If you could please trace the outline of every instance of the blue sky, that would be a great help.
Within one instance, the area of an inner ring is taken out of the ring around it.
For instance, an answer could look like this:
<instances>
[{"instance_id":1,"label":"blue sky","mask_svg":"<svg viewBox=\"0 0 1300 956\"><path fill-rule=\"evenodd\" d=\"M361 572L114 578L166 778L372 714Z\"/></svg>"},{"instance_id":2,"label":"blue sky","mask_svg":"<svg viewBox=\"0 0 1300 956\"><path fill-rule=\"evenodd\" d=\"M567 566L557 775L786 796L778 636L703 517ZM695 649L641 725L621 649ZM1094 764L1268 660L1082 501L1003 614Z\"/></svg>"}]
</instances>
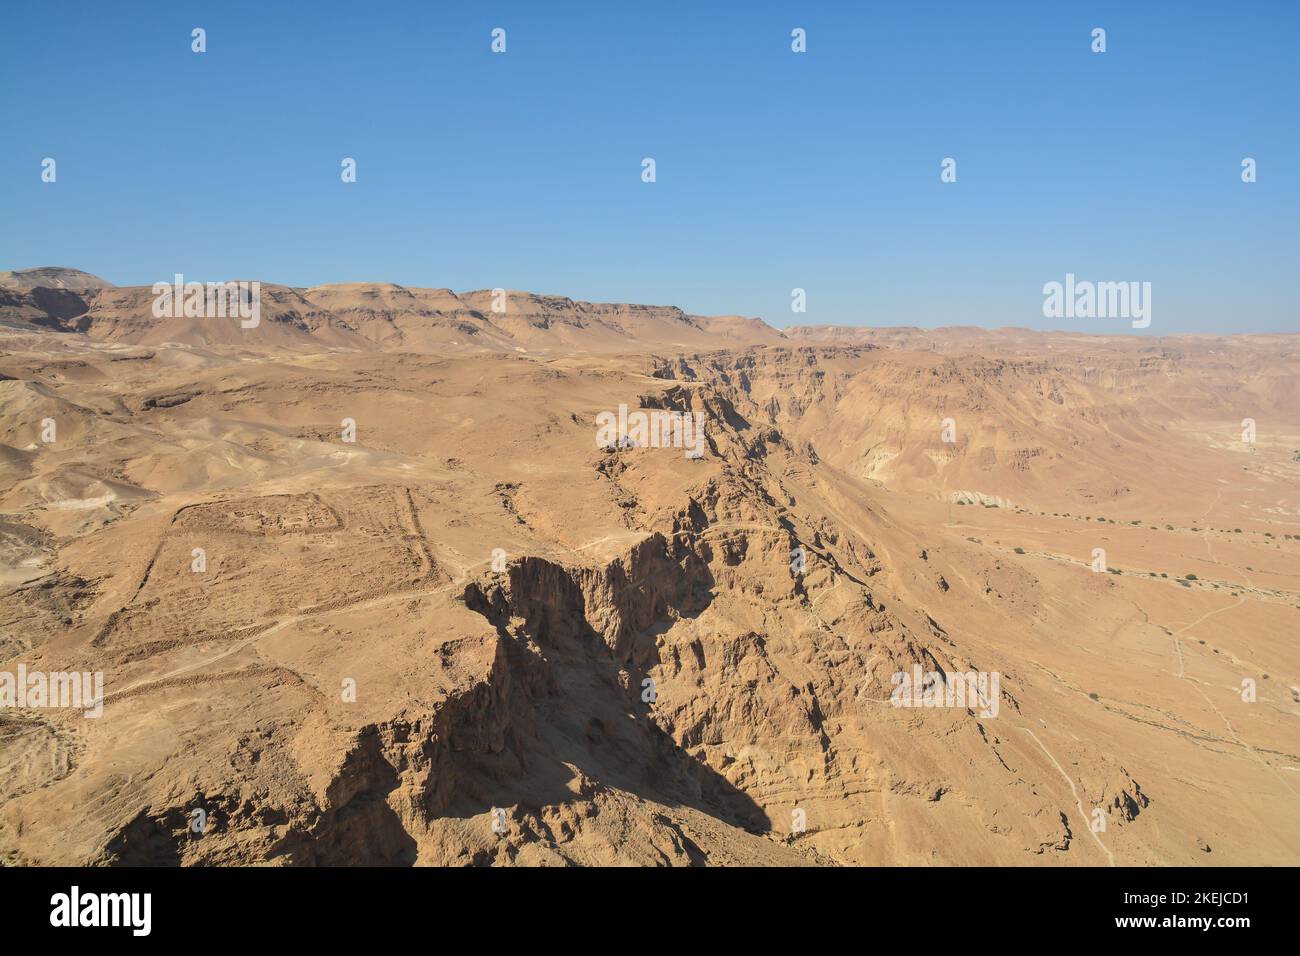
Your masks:
<instances>
[{"instance_id":1,"label":"blue sky","mask_svg":"<svg viewBox=\"0 0 1300 956\"><path fill-rule=\"evenodd\" d=\"M594 300L675 304L695 313L757 315L778 326L799 323L1020 326L1132 332L1127 320L1045 320L1042 285L1073 272L1083 280L1152 282L1153 333L1300 330L1295 289L1300 244L1300 3L644 3L96 3L10 4L0 39L0 269L57 264L82 268L120 284L148 284L181 272L191 279L254 278L297 285L372 279L461 290L502 286ZM790 52L791 28L807 29L808 53ZM358 182L340 182L341 158L357 159ZM190 52L192 27L207 29L207 53ZM957 183L940 183L942 158L957 159ZM507 30L507 53L489 52L492 28ZM792 288L806 288L808 312L791 314ZM40 182L42 158L57 159L57 183ZM1090 31L1107 29L1107 53L1090 52ZM657 183L641 182L641 158L657 160ZM1240 182L1245 156L1257 159L1258 182Z\"/></svg>"}]
</instances>

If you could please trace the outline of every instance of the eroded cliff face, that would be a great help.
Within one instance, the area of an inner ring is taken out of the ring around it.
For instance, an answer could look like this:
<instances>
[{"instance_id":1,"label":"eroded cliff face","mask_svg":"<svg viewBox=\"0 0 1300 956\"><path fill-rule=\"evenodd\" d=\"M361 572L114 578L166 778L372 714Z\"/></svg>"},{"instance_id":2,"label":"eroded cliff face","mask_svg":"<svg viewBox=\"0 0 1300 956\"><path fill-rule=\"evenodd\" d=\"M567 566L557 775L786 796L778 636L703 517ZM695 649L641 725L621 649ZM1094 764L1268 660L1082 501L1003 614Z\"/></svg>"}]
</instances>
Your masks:
<instances>
[{"instance_id":1,"label":"eroded cliff face","mask_svg":"<svg viewBox=\"0 0 1300 956\"><path fill-rule=\"evenodd\" d=\"M718 820L789 845L816 861L965 862L992 855L1009 862L1069 847L1076 833L1056 802L1025 781L1022 766L1035 758L1033 734L1016 733L1025 724L1013 676L1000 681L995 701L971 699L969 707L907 709L891 704L892 675L919 671L953 684L961 673L985 671L931 617L919 633L881 603L869 582L882 569L874 554L858 555L836 539L747 490L754 465L702 487L671 521L604 568L567 568L531 557L512 564L505 575L486 575L468 587L463 598L511 643L514 673L547 674L529 682L527 711L535 715L539 699L551 732L598 747L601 755L583 754L585 774L634 790L649 787L662 800L692 804ZM1094 753L1095 799L1117 826L1132 819L1148 799L1122 769ZM946 831L955 843L924 854L889 841L888 830L902 827ZM650 764L655 770L636 782L618 778L617 767ZM791 572L791 552L805 549L804 571ZM529 716L515 716L512 733L530 727ZM537 740L530 735L519 751L537 754Z\"/></svg>"},{"instance_id":2,"label":"eroded cliff face","mask_svg":"<svg viewBox=\"0 0 1300 956\"><path fill-rule=\"evenodd\" d=\"M905 433L944 404L935 382L970 398L976 416L1006 378L1083 400L1091 386L1042 363L938 363L929 373L876 349L814 347L682 356L599 369L535 368L507 359L476 366L470 390L444 364L413 358L327 381L314 374L269 386L223 367L188 384L184 403L147 402L165 386L146 373L103 424L86 417L85 444L128 450L114 481L137 480L141 494L93 526L34 522L10 538L51 566L26 631L6 645L30 666L103 669L108 693L102 721L57 712L6 719L18 771L0 789L0 843L11 862L134 864L923 864L1130 863L1194 859L1201 830L1145 773L1130 773L1122 700L1106 701L1062 672L1059 645L1106 639L1109 618L1093 626L1042 568L961 526L948 530L914 521L896 476L878 463L890 429L857 418L868 390ZM678 448L601 448L593 439L595 413L619 405L705 416L706 455L691 461ZM191 446L162 452L139 436L182 427L214 436L206 454L243 465L212 488L148 483ZM376 422L355 447L340 447L325 424L348 414ZM528 420L486 440L474 437L488 411L528 409ZM250 424L271 398L291 409L317 401L293 426ZM437 418L400 414L412 380L436 398ZM1085 581L1095 607L1120 607L1104 574ZM1024 454L1010 470L1038 481L1052 454ZM1154 706L1143 724L1181 733L1176 721ZM927 509L946 505L945 477L925 490ZM207 549L205 576L190 572L192 548ZM1102 400L1079 410L1080 421L1109 416ZM1175 841L1145 827L1160 812ZM882 428L864 442L849 441L852 428ZM5 595L6 609L27 602L24 589ZM979 448L929 451L980 458Z\"/></svg>"}]
</instances>

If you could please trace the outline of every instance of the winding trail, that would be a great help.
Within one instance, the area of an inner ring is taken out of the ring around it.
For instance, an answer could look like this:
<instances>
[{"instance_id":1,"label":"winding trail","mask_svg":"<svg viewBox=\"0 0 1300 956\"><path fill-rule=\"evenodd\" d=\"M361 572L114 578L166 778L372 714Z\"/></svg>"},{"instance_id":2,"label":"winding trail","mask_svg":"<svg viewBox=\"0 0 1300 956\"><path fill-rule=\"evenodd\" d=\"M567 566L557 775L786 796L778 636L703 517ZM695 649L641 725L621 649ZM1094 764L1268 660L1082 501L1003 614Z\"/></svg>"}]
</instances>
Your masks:
<instances>
[{"instance_id":1,"label":"winding trail","mask_svg":"<svg viewBox=\"0 0 1300 956\"><path fill-rule=\"evenodd\" d=\"M1020 727L1030 735L1048 757L1061 775L1065 778L1074 797L1078 810L1086 828L1091 834L1108 859L1108 866L1115 866L1114 856L1101 840L1097 832L1092 828L1091 823L1080 799L1074 781L1066 772L1054 756L1033 731L1027 727Z\"/></svg>"}]
</instances>

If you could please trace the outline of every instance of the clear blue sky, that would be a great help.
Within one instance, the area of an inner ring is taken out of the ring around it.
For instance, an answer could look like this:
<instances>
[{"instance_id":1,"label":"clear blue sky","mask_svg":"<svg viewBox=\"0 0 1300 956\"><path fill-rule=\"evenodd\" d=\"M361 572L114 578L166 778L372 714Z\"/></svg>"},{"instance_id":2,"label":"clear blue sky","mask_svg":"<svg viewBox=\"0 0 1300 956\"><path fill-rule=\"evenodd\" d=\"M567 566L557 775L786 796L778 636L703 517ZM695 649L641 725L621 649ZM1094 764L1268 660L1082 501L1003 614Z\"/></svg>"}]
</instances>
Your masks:
<instances>
[{"instance_id":1,"label":"clear blue sky","mask_svg":"<svg viewBox=\"0 0 1300 956\"><path fill-rule=\"evenodd\" d=\"M108 2L8 3L0 34L0 269L66 264L123 284L149 284L181 271L190 279L254 278L297 285L372 279L464 290L502 286L596 300L675 304L695 313L758 315L779 326L795 323L1017 325L1131 332L1126 320L1044 320L1041 286L1072 271L1082 279L1153 282L1153 334L1188 331L1298 331L1297 277L1300 267L1300 2L1202 3L553 3ZM807 289L808 313L790 313L791 288ZM340 182L342 157L358 160L358 183ZM507 29L507 54L490 53L490 30ZM208 53L190 52L192 27L207 29ZM791 53L790 30L807 29L808 53ZM940 183L940 161L957 159L958 182ZM1106 28L1108 52L1090 52L1090 30ZM1241 183L1240 161L1257 159L1258 183ZM658 182L641 183L641 159L656 158ZM39 181L45 156L57 159L57 184Z\"/></svg>"}]
</instances>

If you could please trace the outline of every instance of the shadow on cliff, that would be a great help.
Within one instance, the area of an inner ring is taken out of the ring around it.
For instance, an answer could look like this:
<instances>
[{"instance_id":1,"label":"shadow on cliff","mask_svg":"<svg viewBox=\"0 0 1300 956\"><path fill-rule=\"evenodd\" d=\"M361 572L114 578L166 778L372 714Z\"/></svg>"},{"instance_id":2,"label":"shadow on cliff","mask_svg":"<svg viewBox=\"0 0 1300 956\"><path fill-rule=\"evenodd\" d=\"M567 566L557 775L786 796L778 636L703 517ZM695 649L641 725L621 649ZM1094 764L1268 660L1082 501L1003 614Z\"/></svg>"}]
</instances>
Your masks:
<instances>
[{"instance_id":1,"label":"shadow on cliff","mask_svg":"<svg viewBox=\"0 0 1300 956\"><path fill-rule=\"evenodd\" d=\"M147 809L140 812L106 844L100 862L109 866L174 867L184 865L246 865L259 861L298 866L411 866L417 859L417 845L388 801L389 794L399 785L399 774L384 757L378 735L372 732L361 737L360 746L349 755L350 766L343 778L364 781L353 793L330 795L341 803L308 826L289 826L290 818L282 808L271 806L254 807L231 795L216 798L196 797L193 808L174 806L153 814ZM194 809L202 809L210 837L195 832ZM232 833L241 834L242 840L221 839Z\"/></svg>"},{"instance_id":2,"label":"shadow on cliff","mask_svg":"<svg viewBox=\"0 0 1300 956\"><path fill-rule=\"evenodd\" d=\"M707 564L691 551L670 557L662 537L655 536L628 557L632 572L616 561L604 570L569 569L532 556L512 564L504 581L485 579L467 586L463 602L494 625L502 641L503 698L509 713L496 749L453 747L457 779L455 794L444 814L461 818L516 804L530 811L591 796L603 785L670 806L686 806L754 834L770 831L770 820L759 805L706 764L683 750L652 718L648 673L660 663L657 638L678 618L695 618L711 603L714 581ZM591 621L602 623L603 635Z\"/></svg>"}]
</instances>

